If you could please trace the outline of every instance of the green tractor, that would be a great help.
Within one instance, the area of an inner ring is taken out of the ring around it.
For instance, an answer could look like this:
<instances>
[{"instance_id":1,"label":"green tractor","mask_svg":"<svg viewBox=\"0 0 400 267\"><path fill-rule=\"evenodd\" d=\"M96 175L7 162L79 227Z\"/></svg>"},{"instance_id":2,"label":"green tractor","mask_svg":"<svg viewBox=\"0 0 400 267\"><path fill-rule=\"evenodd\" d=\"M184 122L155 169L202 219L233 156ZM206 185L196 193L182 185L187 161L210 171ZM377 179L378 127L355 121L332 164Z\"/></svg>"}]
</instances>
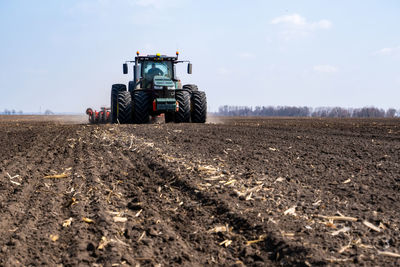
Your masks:
<instances>
[{"instance_id":1,"label":"green tractor","mask_svg":"<svg viewBox=\"0 0 400 267\"><path fill-rule=\"evenodd\" d=\"M127 88L125 84L116 84L112 85L111 94L111 119L113 123L119 123L124 124L129 123L142 124L150 122L150 117L154 117L164 114L166 123L172 122L181 123L205 123L207 114L207 102L205 92L199 91L197 86L192 84L183 85L176 75L176 63L188 62L187 73L192 74L192 64L188 61L182 61L178 60L179 53L177 51L176 56L167 56L158 54L154 55L141 56L138 51L134 61L128 61L123 64L123 73L128 74L128 63L133 63L133 81L130 81Z\"/></svg>"}]
</instances>

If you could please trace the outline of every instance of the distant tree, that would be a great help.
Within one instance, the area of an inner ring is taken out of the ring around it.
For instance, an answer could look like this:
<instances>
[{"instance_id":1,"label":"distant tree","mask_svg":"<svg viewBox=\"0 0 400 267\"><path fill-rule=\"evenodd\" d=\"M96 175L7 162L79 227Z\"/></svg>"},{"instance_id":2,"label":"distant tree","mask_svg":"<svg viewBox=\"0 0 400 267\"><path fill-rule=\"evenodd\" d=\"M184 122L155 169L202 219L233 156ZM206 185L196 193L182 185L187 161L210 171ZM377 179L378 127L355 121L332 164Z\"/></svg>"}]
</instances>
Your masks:
<instances>
[{"instance_id":1,"label":"distant tree","mask_svg":"<svg viewBox=\"0 0 400 267\"><path fill-rule=\"evenodd\" d=\"M54 114L51 110L47 109L46 111L45 109L44 115L54 115Z\"/></svg>"},{"instance_id":2,"label":"distant tree","mask_svg":"<svg viewBox=\"0 0 400 267\"><path fill-rule=\"evenodd\" d=\"M391 118L395 117L397 112L396 113L396 109L392 108L389 108L386 112L385 117Z\"/></svg>"},{"instance_id":3,"label":"distant tree","mask_svg":"<svg viewBox=\"0 0 400 267\"><path fill-rule=\"evenodd\" d=\"M332 118L346 118L351 116L350 112L346 109L339 107L335 107L331 109L327 115Z\"/></svg>"},{"instance_id":4,"label":"distant tree","mask_svg":"<svg viewBox=\"0 0 400 267\"><path fill-rule=\"evenodd\" d=\"M17 113L20 115L24 114L23 113L23 111L21 110Z\"/></svg>"},{"instance_id":5,"label":"distant tree","mask_svg":"<svg viewBox=\"0 0 400 267\"><path fill-rule=\"evenodd\" d=\"M374 118L385 117L385 112L383 109L379 109L374 107L366 107L359 109L355 109L353 112L353 117L368 118Z\"/></svg>"}]
</instances>

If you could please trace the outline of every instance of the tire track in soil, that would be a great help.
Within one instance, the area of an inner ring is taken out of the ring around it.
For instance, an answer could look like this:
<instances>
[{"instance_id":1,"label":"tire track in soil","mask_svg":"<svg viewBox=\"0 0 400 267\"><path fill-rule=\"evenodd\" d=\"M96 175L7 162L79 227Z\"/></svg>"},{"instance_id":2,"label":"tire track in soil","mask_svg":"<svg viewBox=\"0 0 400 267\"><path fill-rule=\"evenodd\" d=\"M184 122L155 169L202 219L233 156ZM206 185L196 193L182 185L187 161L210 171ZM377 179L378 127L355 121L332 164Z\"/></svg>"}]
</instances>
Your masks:
<instances>
[{"instance_id":1,"label":"tire track in soil","mask_svg":"<svg viewBox=\"0 0 400 267\"><path fill-rule=\"evenodd\" d=\"M207 265L220 264L222 263L232 265L238 260L232 253L215 244L216 240L206 232L210 229L200 222L206 218L210 218L213 214L204 211L193 208L200 205L180 192L173 189L167 181L176 175L159 168L141 154L135 155L135 163L133 164L127 156L120 152L120 158L127 163L130 168L131 175L126 177L132 181L127 185L128 197L131 201L128 205L133 211L137 211L139 208L135 203L142 203L140 209L143 209L142 215L145 219L144 225L137 225L127 229L125 236L131 240L139 238L140 234L146 234L143 243L147 247L152 243L152 249L144 250L145 258L149 258L153 263L157 262L158 258L162 258L163 264L168 265L184 264ZM165 246L171 246L173 249L169 251ZM140 169L140 174L136 173L135 169ZM141 249L140 245L132 244L132 245ZM144 257L140 253L138 257Z\"/></svg>"},{"instance_id":2,"label":"tire track in soil","mask_svg":"<svg viewBox=\"0 0 400 267\"><path fill-rule=\"evenodd\" d=\"M49 264L58 255L48 254L46 249L51 243L49 236L53 231L58 219L58 204L60 200L60 196L52 192L45 184L44 176L51 173L51 168L55 165L63 165L63 158L59 153L63 148L59 147L59 143L65 143L66 136L70 134L69 127L60 127L48 126L46 130L35 140L34 145L28 149L25 157L20 161L10 161L10 164L3 167L5 175L5 170L15 173L19 173L21 186L13 185L15 190L7 190L8 194L2 194L1 203L7 203L6 215L4 212L0 223L2 231L0 232L1 239L0 247L5 256L0 259L0 264L6 266L11 266L23 264L28 265L37 263L42 264ZM36 243L39 238L42 242Z\"/></svg>"},{"instance_id":3,"label":"tire track in soil","mask_svg":"<svg viewBox=\"0 0 400 267\"><path fill-rule=\"evenodd\" d=\"M114 243L108 246L103 250L97 249L103 237L109 238L115 236L120 236L122 229L113 223L112 218L109 213L111 211L120 210L120 205L116 205L107 201L109 193L109 189L115 185L114 176L119 179L119 172L114 172L112 167L115 162L113 157L107 157L109 151L99 142L99 133L96 127L82 126L78 133L78 140L74 149L71 153L74 159L73 171L78 174L80 180L74 181L73 188L78 189L64 198L63 210L66 218L73 218L71 226L61 230L62 237L60 241L64 247L68 247L67 253L63 254L61 260L64 264L73 266L78 265L83 265L92 266L92 264L117 264L133 262L129 256L133 251L122 242L117 243L115 239L111 239ZM87 223L82 220L84 217L93 220L93 223ZM107 167L111 165L111 169Z\"/></svg>"},{"instance_id":4,"label":"tire track in soil","mask_svg":"<svg viewBox=\"0 0 400 267\"><path fill-rule=\"evenodd\" d=\"M203 235L210 235L206 232L215 225L225 225L232 226L232 233L219 233L216 239L212 238L205 243L206 247L212 244L217 244L225 240L235 240L226 250L230 256L228 264L233 264L241 262L245 264L267 264L271 265L275 263L295 265L304 265L309 250L301 246L287 244L284 240L276 235L277 230L269 225L266 228L265 224L254 224L242 215L235 211L235 207L229 203L235 203L236 199L231 199L230 195L224 194L225 200L220 199L218 195L206 192L199 191L197 186L193 184L202 179L196 173L181 173L174 170L180 167L184 169L187 167L181 164L173 165L158 160L169 153L159 150L154 154L155 150L148 147L147 152L138 151L136 157L141 158L152 172L151 180L143 183L143 179L138 184L145 188L149 188L154 187L155 182L159 187L166 183L173 188L173 197L183 200L191 204L181 206L185 212L180 212L178 220L184 222L186 221L186 225L196 225L196 229L201 229ZM200 239L195 236L191 235L189 230L180 230L180 234L193 246ZM250 248L246 245L246 241L258 239L261 236L265 236L264 240L255 244ZM150 197L146 197L153 205L157 205L157 194ZM285 255L291 255L290 261L285 259ZM171 215L164 212L164 218ZM215 251L206 253L215 255ZM217 262L206 262L210 265ZM186 219L181 217L187 213ZM142 141L145 145L147 141ZM198 207L198 209L193 209L193 207Z\"/></svg>"},{"instance_id":5,"label":"tire track in soil","mask_svg":"<svg viewBox=\"0 0 400 267\"><path fill-rule=\"evenodd\" d=\"M167 201L176 196L165 199L159 197L159 192L153 190L154 182L163 178L157 176L157 173L148 168L146 164L142 162L141 155L135 155L128 157L120 151L125 147L118 146L118 142L107 147L113 156L106 158L103 165L106 169L99 171L102 167L98 165L100 155L105 155L104 144L96 145L89 145L85 151L86 159L79 164L83 166L88 165L91 170L94 164L95 170L91 173L84 169L87 185L95 182L89 177L97 177L104 173L110 172L111 174L116 170L126 174L125 180L118 189L122 196L131 202L118 200L120 204L112 207L116 210L128 207L131 209L126 210L125 215L129 220L126 227L120 228L124 233L118 237L129 247L118 248L119 255L115 259L119 258L120 262L131 264L139 262L143 264L157 264L161 262L166 265L188 262L200 264L199 260L209 255L209 249L204 253L210 243L203 241L202 246L203 254L192 248L187 238L188 226L183 223L176 222L180 218L175 214L171 217L171 212L178 204ZM98 216L105 214L106 210L97 210L91 206L90 210L96 214L91 232L96 233L91 237L82 238L71 232L69 236L75 236L72 241L72 251L65 261L84 251L87 244L91 242L100 240L106 227L99 226ZM82 255L83 259L92 259L99 263L110 262L110 251L102 258L97 255L100 251L93 249L94 245L90 245L93 254L89 255ZM139 202L138 198L142 190L146 191ZM107 176L101 178L102 183L107 183ZM221 247L214 246L218 251ZM126 257L130 253L133 257ZM165 207L170 207L168 212ZM92 131L89 135L94 136ZM102 134L96 133L97 137ZM164 185L164 181L159 185ZM82 191L81 195L86 194Z\"/></svg>"}]
</instances>

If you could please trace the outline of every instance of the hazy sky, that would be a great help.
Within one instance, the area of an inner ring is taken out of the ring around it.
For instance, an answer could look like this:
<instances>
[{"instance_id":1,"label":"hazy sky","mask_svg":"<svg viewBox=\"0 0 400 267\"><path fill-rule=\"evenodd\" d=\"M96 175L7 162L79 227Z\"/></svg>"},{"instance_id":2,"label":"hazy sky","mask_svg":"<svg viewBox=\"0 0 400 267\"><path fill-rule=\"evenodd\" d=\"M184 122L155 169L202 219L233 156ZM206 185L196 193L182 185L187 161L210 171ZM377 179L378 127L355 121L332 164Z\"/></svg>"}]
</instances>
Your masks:
<instances>
[{"instance_id":1,"label":"hazy sky","mask_svg":"<svg viewBox=\"0 0 400 267\"><path fill-rule=\"evenodd\" d=\"M160 53L174 55L176 50L180 51L182 59L190 59L193 64L193 76L184 74L186 66L182 66L180 77L184 83L195 83L207 93L209 106L214 111L221 105L273 105L362 107L372 105L384 108L400 108L400 0L298 0L286 1L248 0L74 0L0 0L0 112L6 108L33 112L48 109L58 112L83 112L89 106L97 108L101 105L109 105L110 91L112 83L127 82L132 75L122 75L122 62L133 59L137 50L144 54Z\"/></svg>"}]
</instances>

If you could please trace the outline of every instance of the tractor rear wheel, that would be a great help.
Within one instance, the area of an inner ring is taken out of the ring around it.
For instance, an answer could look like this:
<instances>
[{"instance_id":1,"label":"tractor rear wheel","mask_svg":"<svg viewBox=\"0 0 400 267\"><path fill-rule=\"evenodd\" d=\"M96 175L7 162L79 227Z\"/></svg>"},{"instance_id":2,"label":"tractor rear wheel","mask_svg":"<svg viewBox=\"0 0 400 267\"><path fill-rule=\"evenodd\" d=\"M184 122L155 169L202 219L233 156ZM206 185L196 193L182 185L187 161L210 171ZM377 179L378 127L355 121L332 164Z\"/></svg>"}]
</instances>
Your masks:
<instances>
[{"instance_id":1,"label":"tractor rear wheel","mask_svg":"<svg viewBox=\"0 0 400 267\"><path fill-rule=\"evenodd\" d=\"M119 92L124 91L126 91L126 85L124 84L114 84L113 86L112 84L111 95L111 122L113 123L117 123L117 106L118 96Z\"/></svg>"},{"instance_id":2,"label":"tractor rear wheel","mask_svg":"<svg viewBox=\"0 0 400 267\"><path fill-rule=\"evenodd\" d=\"M176 91L175 96L179 106L179 108L177 112L175 112L175 122L178 123L186 123L190 122L190 93L187 91Z\"/></svg>"},{"instance_id":3,"label":"tractor rear wheel","mask_svg":"<svg viewBox=\"0 0 400 267\"><path fill-rule=\"evenodd\" d=\"M132 105L131 94L126 91L122 91L118 93L116 113L117 113L117 120L122 124L130 123L132 118Z\"/></svg>"},{"instance_id":4,"label":"tractor rear wheel","mask_svg":"<svg viewBox=\"0 0 400 267\"><path fill-rule=\"evenodd\" d=\"M206 96L205 92L201 91L194 91L193 93L192 91L191 102L191 121L194 123L205 123L207 114L207 103Z\"/></svg>"},{"instance_id":5,"label":"tractor rear wheel","mask_svg":"<svg viewBox=\"0 0 400 267\"><path fill-rule=\"evenodd\" d=\"M199 91L198 90L198 86L194 84L185 84L184 86L183 84L183 89L185 89L191 92Z\"/></svg>"},{"instance_id":6,"label":"tractor rear wheel","mask_svg":"<svg viewBox=\"0 0 400 267\"><path fill-rule=\"evenodd\" d=\"M139 90L133 92L133 103L134 107L133 122L139 124L149 123L149 111L151 103L151 94L145 91L139 91Z\"/></svg>"}]
</instances>

